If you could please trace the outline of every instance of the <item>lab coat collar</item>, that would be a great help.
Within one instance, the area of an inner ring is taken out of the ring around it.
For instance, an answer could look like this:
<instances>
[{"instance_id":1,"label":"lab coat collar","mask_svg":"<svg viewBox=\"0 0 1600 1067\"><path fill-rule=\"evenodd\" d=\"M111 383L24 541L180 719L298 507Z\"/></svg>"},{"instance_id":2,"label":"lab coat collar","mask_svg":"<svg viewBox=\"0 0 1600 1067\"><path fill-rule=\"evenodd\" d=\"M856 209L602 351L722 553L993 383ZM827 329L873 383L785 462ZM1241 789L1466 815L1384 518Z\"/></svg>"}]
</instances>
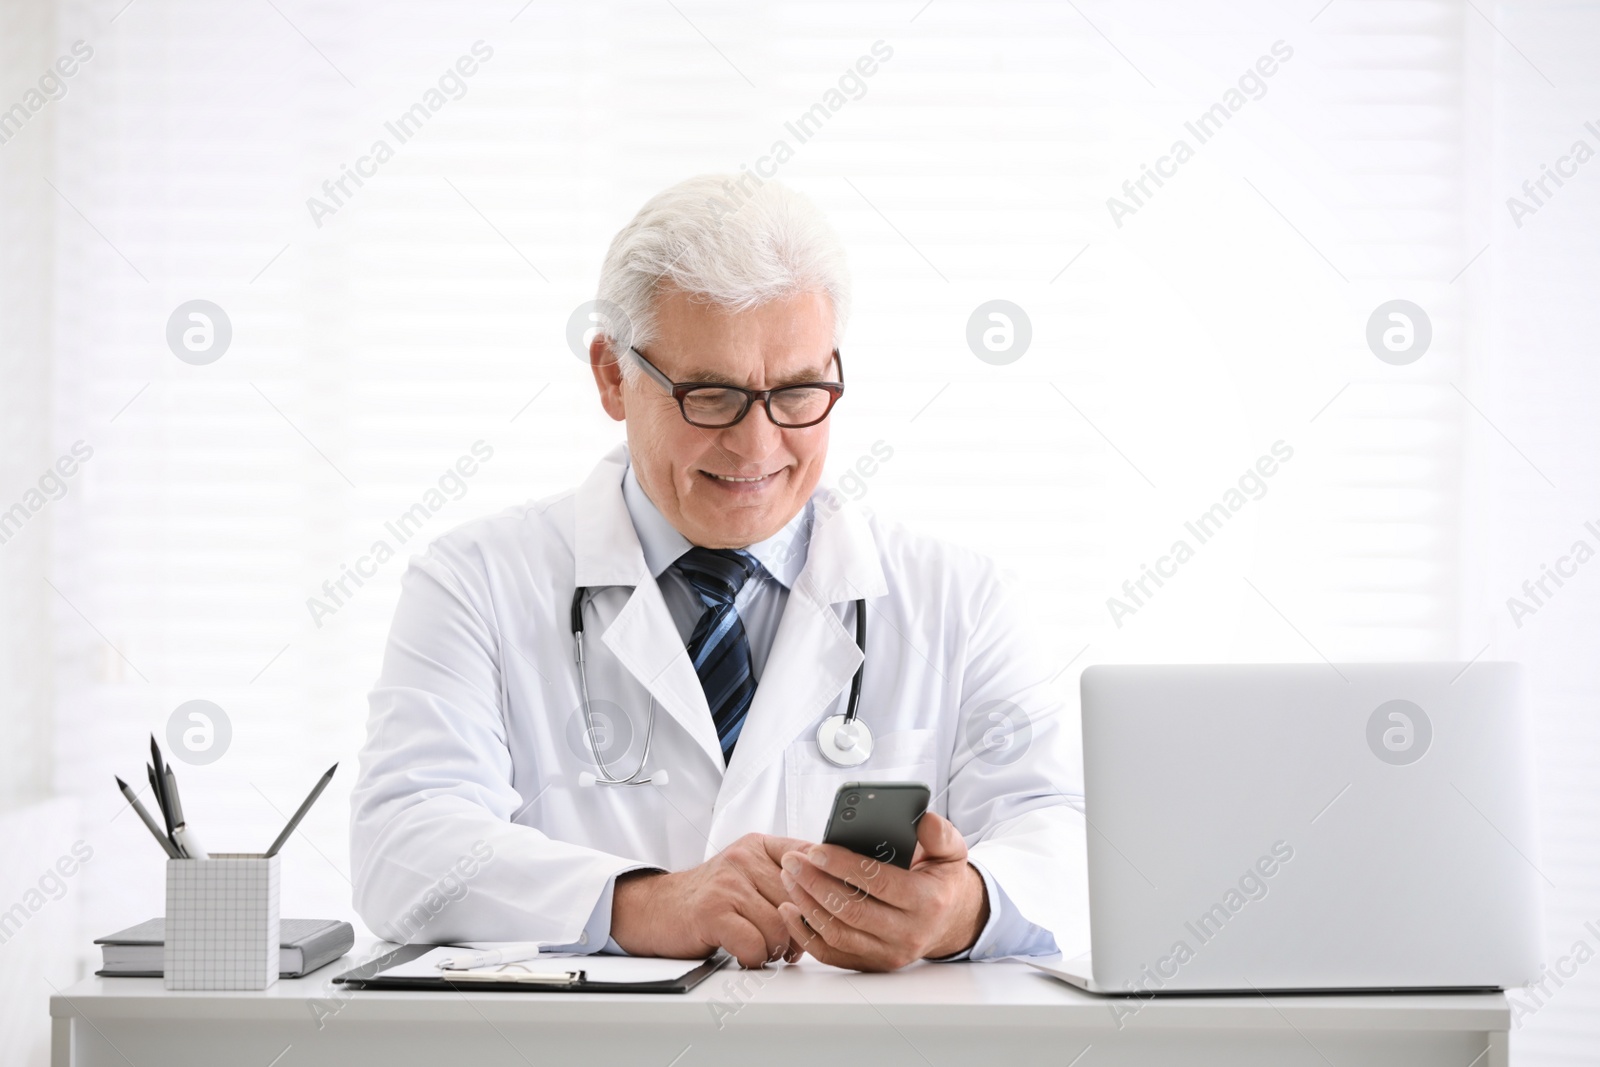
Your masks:
<instances>
[{"instance_id":1,"label":"lab coat collar","mask_svg":"<svg viewBox=\"0 0 1600 1067\"><path fill-rule=\"evenodd\" d=\"M815 493L810 504L814 517L804 566L793 585L820 606L861 599L870 600L887 594L887 582L880 560L877 543L866 515L828 490L822 489Z\"/></svg>"},{"instance_id":2,"label":"lab coat collar","mask_svg":"<svg viewBox=\"0 0 1600 1067\"><path fill-rule=\"evenodd\" d=\"M639 539L620 490L620 484L628 462L626 445L619 445L604 456L577 490L575 497L574 555L576 584L580 587L637 586L651 577Z\"/></svg>"},{"instance_id":3,"label":"lab coat collar","mask_svg":"<svg viewBox=\"0 0 1600 1067\"><path fill-rule=\"evenodd\" d=\"M657 578L693 545L660 511L642 488L630 463L625 470L622 483L622 494L640 542L645 561L651 575ZM773 536L746 548L769 574L787 589L792 587L805 562L812 523L813 505L809 499L799 512Z\"/></svg>"}]
</instances>

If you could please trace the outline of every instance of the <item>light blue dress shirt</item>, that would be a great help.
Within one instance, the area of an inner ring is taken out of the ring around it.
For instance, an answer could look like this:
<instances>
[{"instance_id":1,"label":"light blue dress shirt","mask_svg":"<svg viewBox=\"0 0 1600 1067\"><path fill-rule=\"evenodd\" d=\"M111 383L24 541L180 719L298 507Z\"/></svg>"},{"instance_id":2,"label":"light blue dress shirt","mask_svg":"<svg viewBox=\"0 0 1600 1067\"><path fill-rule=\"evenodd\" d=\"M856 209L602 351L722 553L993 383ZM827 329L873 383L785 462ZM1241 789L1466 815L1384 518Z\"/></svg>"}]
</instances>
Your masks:
<instances>
[{"instance_id":1,"label":"light blue dress shirt","mask_svg":"<svg viewBox=\"0 0 1600 1067\"><path fill-rule=\"evenodd\" d=\"M758 684L790 591L805 563L814 514L810 501L777 534L746 549L762 566L743 586L735 603L750 643L752 666ZM671 565L693 546L661 513L642 489L630 465L622 481L623 496L651 574L657 581L672 617L686 645L704 606L686 579ZM950 960L995 958L1000 956L1047 954L1057 951L1052 934L1023 918L984 866L973 863L983 879L990 907L989 919L971 950L944 958ZM598 900L578 944L550 947L548 951L583 952L598 944L611 954L624 952L609 935L615 880L614 875ZM644 864L630 870L654 869Z\"/></svg>"}]
</instances>

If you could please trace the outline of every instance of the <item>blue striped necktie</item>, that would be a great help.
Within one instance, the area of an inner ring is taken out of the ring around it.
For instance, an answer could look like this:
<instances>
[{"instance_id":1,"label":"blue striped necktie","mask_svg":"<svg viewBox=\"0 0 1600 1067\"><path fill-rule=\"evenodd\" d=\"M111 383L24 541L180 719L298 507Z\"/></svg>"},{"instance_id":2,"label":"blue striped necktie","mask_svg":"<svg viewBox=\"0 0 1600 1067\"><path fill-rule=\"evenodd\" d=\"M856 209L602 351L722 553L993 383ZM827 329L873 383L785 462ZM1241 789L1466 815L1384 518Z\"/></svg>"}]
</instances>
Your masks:
<instances>
[{"instance_id":1,"label":"blue striped necktie","mask_svg":"<svg viewBox=\"0 0 1600 1067\"><path fill-rule=\"evenodd\" d=\"M674 563L706 607L688 641L687 652L702 684L717 732L726 766L740 733L756 689L748 638L734 602L745 582L758 570L759 564L747 551L693 547Z\"/></svg>"}]
</instances>

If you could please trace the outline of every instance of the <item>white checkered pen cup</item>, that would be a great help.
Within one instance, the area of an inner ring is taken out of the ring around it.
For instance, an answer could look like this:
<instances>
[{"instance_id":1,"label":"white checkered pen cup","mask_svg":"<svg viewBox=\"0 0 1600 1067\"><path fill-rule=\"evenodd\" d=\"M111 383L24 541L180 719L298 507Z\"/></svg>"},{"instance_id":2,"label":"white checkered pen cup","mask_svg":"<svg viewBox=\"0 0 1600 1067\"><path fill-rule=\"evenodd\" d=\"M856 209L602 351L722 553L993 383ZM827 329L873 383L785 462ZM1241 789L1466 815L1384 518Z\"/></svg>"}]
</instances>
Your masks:
<instances>
[{"instance_id":1,"label":"white checkered pen cup","mask_svg":"<svg viewBox=\"0 0 1600 1067\"><path fill-rule=\"evenodd\" d=\"M218 853L207 859L169 859L166 865L166 902L164 960L164 988L171 990L262 990L277 982L280 968L280 856Z\"/></svg>"}]
</instances>

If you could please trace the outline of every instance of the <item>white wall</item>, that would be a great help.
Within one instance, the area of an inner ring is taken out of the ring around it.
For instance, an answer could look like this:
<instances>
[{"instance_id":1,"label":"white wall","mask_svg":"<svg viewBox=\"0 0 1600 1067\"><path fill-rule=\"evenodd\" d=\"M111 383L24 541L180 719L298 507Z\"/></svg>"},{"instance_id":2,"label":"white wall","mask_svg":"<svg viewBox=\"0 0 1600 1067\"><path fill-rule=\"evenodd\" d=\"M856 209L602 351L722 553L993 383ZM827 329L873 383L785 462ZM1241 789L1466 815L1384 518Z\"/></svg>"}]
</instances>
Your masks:
<instances>
[{"instance_id":1,"label":"white wall","mask_svg":"<svg viewBox=\"0 0 1600 1067\"><path fill-rule=\"evenodd\" d=\"M1473 372L1487 401L1475 435L1483 472L1480 536L1487 567L1467 579L1477 589L1462 620L1464 639L1474 649L1488 643L1490 656L1520 659L1529 665L1533 684L1544 835L1541 868L1552 885L1546 889L1547 959L1555 974L1543 989L1513 993L1521 1026L1512 1045L1522 1063L1591 1063L1600 1044L1600 962L1576 962L1600 951L1600 852L1596 845L1600 800L1594 769L1600 736L1596 715L1600 684L1600 564L1577 565L1573 552L1576 541L1600 551L1600 380L1595 361L1600 326L1595 236L1600 230L1600 161L1591 160L1559 187L1548 180L1536 212L1514 223L1508 197L1531 203L1521 187L1569 154L1578 139L1600 152L1600 75L1591 46L1600 38L1600 11L1593 5L1516 4L1497 9L1497 24L1529 56L1525 60L1500 39L1490 108L1496 158L1483 211L1487 294L1485 357ZM1522 584L1541 580L1547 565L1576 573L1530 598ZM1514 596L1534 614L1508 603Z\"/></svg>"},{"instance_id":2,"label":"white wall","mask_svg":"<svg viewBox=\"0 0 1600 1067\"><path fill-rule=\"evenodd\" d=\"M0 271L0 509L10 509L50 466L52 375L51 341L54 253L54 195L45 181L53 174L53 114L47 111L29 120L28 139L18 137L0 145ZM0 747L0 812L22 806L50 794L53 741L52 635L48 623L54 594L42 578L49 571L50 513L0 514L0 589L5 590L0 615L0 719L11 742ZM53 61L54 18L48 3L34 2L0 7L0 71L39 71ZM3 84L7 94L17 80L8 77ZM0 96L8 107L16 97Z\"/></svg>"}]
</instances>

